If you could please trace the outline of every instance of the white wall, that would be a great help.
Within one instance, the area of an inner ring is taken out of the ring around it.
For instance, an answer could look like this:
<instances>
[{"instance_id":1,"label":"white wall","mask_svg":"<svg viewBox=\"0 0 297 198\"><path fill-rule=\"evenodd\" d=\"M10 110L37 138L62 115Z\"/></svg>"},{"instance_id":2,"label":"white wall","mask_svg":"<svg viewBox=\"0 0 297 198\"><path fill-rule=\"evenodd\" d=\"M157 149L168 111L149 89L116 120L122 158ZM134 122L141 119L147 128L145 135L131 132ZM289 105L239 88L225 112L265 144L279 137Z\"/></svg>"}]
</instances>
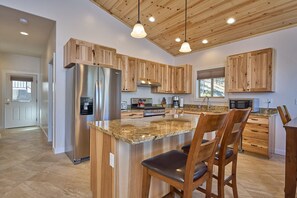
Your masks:
<instances>
[{"instance_id":1,"label":"white wall","mask_svg":"<svg viewBox=\"0 0 297 198\"><path fill-rule=\"evenodd\" d=\"M39 74L40 70L40 58L15 54L0 52L0 104L0 128L4 128L4 107L5 87L3 87L5 78L5 75L7 72L12 73L18 72L19 73L21 72L26 73Z\"/></svg>"},{"instance_id":2,"label":"white wall","mask_svg":"<svg viewBox=\"0 0 297 198\"><path fill-rule=\"evenodd\" d=\"M227 97L253 97L260 98L260 107L267 107L266 99L272 99L272 103L269 107L275 107L286 103L293 118L297 116L297 110L295 100L297 97L297 58L296 54L297 50L297 27L268 34L233 43L183 56L177 57L175 60L175 64L179 64L188 63L193 65L193 84L195 81L196 75L196 71L199 70L217 67L226 65L226 57L230 55L255 50L266 48L273 48L275 53L275 86L276 88L274 93L263 93L227 94ZM282 126L279 116L278 115L276 120L275 149L276 153L283 154L285 153L285 132ZM186 103L199 104L201 101L195 101L194 94L185 97Z\"/></svg>"},{"instance_id":3,"label":"white wall","mask_svg":"<svg viewBox=\"0 0 297 198\"><path fill-rule=\"evenodd\" d=\"M1 0L0 2L5 6L20 10L51 19L56 21L56 90L56 139L54 139L54 152L57 153L64 152L65 116L65 70L63 67L63 45L72 37L111 47L116 48L119 53L125 54L131 56L168 64L173 64L174 58L170 55L145 39L135 39L130 36L131 29L126 26L116 19L89 1L81 0L49 0L13 0Z\"/></svg>"}]
</instances>

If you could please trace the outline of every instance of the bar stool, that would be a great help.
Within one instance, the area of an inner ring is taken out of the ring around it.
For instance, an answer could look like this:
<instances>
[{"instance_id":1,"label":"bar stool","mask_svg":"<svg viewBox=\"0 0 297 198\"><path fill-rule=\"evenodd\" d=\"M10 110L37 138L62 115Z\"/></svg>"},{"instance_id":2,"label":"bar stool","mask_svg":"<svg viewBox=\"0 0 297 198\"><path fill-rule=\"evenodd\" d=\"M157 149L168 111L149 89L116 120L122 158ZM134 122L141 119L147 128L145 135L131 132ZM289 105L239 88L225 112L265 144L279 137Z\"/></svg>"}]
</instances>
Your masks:
<instances>
[{"instance_id":1,"label":"bar stool","mask_svg":"<svg viewBox=\"0 0 297 198\"><path fill-rule=\"evenodd\" d=\"M211 197L212 178L213 162L217 146L225 129L227 118L227 113L223 113L221 114L201 114L195 131L190 150L188 155L182 152L175 150L170 151L142 161L143 170L142 198L147 198L149 194L151 176L155 177L164 181L170 185L171 193L177 192L177 193L182 195L183 198L188 198L192 197L192 192L200 185L206 181L206 197ZM211 140L205 143L202 143L203 135L217 130L216 136Z\"/></svg>"},{"instance_id":2,"label":"bar stool","mask_svg":"<svg viewBox=\"0 0 297 198\"><path fill-rule=\"evenodd\" d=\"M283 125L284 125L288 122L291 121L291 117L286 106L287 105L282 105L284 106L278 106L277 109L280 115Z\"/></svg>"},{"instance_id":3,"label":"bar stool","mask_svg":"<svg viewBox=\"0 0 297 198\"><path fill-rule=\"evenodd\" d=\"M219 150L215 156L214 165L218 165L218 175L213 175L213 179L214 178L218 180L218 195L212 194L213 198L214 197L224 198L224 186L227 185L231 187L233 191L233 196L236 198L238 197L237 184L236 177L238 149L241 135L245 127L249 115L251 111L251 107L247 109L235 109L231 111L229 116L227 126L221 141L219 145ZM231 175L225 179L225 166L232 162L232 168ZM198 187L198 191L205 192L205 189ZM191 146L189 145L183 147L185 152L185 148Z\"/></svg>"}]
</instances>

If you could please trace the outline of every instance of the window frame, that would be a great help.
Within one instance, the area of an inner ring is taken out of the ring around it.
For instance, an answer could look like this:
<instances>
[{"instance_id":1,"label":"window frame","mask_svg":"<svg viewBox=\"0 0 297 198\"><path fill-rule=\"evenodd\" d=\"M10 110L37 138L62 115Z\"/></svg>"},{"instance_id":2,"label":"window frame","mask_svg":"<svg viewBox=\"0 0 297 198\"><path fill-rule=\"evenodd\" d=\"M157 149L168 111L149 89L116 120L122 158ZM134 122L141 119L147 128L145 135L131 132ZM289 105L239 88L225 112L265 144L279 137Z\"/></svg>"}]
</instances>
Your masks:
<instances>
[{"instance_id":1,"label":"window frame","mask_svg":"<svg viewBox=\"0 0 297 198\"><path fill-rule=\"evenodd\" d=\"M225 77L217 77L220 78L224 78L224 96L215 96L213 95L214 91L214 80L215 78L200 79L198 80L197 78L196 82L197 80L196 86L197 84L196 89L196 90L198 89L197 93L199 93L196 96L196 98L202 99L203 97L203 99L207 97L210 98L217 98L224 99L226 96L226 90L225 81ZM200 87L200 81L203 80L207 80L210 79L211 81L211 96L201 96Z\"/></svg>"}]
</instances>

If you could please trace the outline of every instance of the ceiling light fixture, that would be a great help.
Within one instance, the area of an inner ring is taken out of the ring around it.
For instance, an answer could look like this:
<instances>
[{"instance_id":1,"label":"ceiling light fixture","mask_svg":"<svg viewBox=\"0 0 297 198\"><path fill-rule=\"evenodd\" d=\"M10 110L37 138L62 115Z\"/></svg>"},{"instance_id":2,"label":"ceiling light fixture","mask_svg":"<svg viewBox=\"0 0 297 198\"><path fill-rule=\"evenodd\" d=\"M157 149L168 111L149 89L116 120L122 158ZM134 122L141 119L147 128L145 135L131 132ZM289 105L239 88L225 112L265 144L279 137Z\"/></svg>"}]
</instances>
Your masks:
<instances>
[{"instance_id":1,"label":"ceiling light fixture","mask_svg":"<svg viewBox=\"0 0 297 198\"><path fill-rule=\"evenodd\" d=\"M192 51L190 47L190 45L187 41L187 36L186 32L187 28L187 0L185 0L185 39L179 50L179 52L185 53L190 52Z\"/></svg>"},{"instance_id":2,"label":"ceiling light fixture","mask_svg":"<svg viewBox=\"0 0 297 198\"><path fill-rule=\"evenodd\" d=\"M181 40L178 36L175 40L176 42L180 42Z\"/></svg>"},{"instance_id":3,"label":"ceiling light fixture","mask_svg":"<svg viewBox=\"0 0 297 198\"><path fill-rule=\"evenodd\" d=\"M19 33L26 36L30 35L26 32L21 32Z\"/></svg>"},{"instance_id":4,"label":"ceiling light fixture","mask_svg":"<svg viewBox=\"0 0 297 198\"><path fill-rule=\"evenodd\" d=\"M202 40L203 45L204 44L207 44L209 42L207 41L209 40L206 39Z\"/></svg>"},{"instance_id":5,"label":"ceiling light fixture","mask_svg":"<svg viewBox=\"0 0 297 198\"><path fill-rule=\"evenodd\" d=\"M28 20L24 18L20 18L19 21L20 23L24 24L28 24Z\"/></svg>"},{"instance_id":6,"label":"ceiling light fixture","mask_svg":"<svg viewBox=\"0 0 297 198\"><path fill-rule=\"evenodd\" d=\"M233 18L228 18L227 21L228 24L232 24L235 23L236 20Z\"/></svg>"},{"instance_id":7,"label":"ceiling light fixture","mask_svg":"<svg viewBox=\"0 0 297 198\"><path fill-rule=\"evenodd\" d=\"M155 22L155 18L152 16L150 17L149 18L150 23L151 22Z\"/></svg>"},{"instance_id":8,"label":"ceiling light fixture","mask_svg":"<svg viewBox=\"0 0 297 198\"><path fill-rule=\"evenodd\" d=\"M143 26L140 21L140 0L138 0L138 20L136 24L134 25L133 30L131 33L131 36L135 38L144 38L148 35L147 34L145 31Z\"/></svg>"}]
</instances>

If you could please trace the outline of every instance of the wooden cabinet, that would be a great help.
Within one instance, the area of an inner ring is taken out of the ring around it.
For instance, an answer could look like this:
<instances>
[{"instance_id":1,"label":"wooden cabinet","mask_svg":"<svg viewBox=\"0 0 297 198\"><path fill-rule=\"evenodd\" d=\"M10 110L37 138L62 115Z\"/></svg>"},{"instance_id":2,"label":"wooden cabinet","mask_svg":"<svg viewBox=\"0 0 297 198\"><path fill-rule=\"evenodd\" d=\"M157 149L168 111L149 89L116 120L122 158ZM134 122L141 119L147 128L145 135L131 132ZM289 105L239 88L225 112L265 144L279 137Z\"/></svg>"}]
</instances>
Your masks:
<instances>
[{"instance_id":1,"label":"wooden cabinet","mask_svg":"<svg viewBox=\"0 0 297 198\"><path fill-rule=\"evenodd\" d=\"M94 53L93 51L94 57L94 65L98 65L105 66L117 69L116 60L116 50L112 48L107 47L98 45L94 45Z\"/></svg>"},{"instance_id":2,"label":"wooden cabinet","mask_svg":"<svg viewBox=\"0 0 297 198\"><path fill-rule=\"evenodd\" d=\"M166 93L174 93L175 89L175 83L176 71L174 66L168 66L168 79L166 87Z\"/></svg>"},{"instance_id":3,"label":"wooden cabinet","mask_svg":"<svg viewBox=\"0 0 297 198\"><path fill-rule=\"evenodd\" d=\"M184 85L184 93L189 94L193 93L192 92L192 65L186 64L187 65L182 65L182 66L184 69L184 75L183 79Z\"/></svg>"},{"instance_id":4,"label":"wooden cabinet","mask_svg":"<svg viewBox=\"0 0 297 198\"><path fill-rule=\"evenodd\" d=\"M273 153L274 142L275 122L275 116L266 117L264 116L260 116L250 115L242 136L242 146L244 151L247 151L267 156L269 158L271 154L272 153Z\"/></svg>"},{"instance_id":5,"label":"wooden cabinet","mask_svg":"<svg viewBox=\"0 0 297 198\"><path fill-rule=\"evenodd\" d=\"M174 93L185 93L184 88L184 80L185 82L184 75L184 68L182 67L177 67L173 68L175 69L175 76L174 89Z\"/></svg>"},{"instance_id":6,"label":"wooden cabinet","mask_svg":"<svg viewBox=\"0 0 297 198\"><path fill-rule=\"evenodd\" d=\"M65 44L64 49L64 66L65 68L69 68L76 64L76 63L83 64L93 65L94 60L93 57L93 49L94 45L93 44L88 42L75 39L72 38Z\"/></svg>"},{"instance_id":7,"label":"wooden cabinet","mask_svg":"<svg viewBox=\"0 0 297 198\"><path fill-rule=\"evenodd\" d=\"M143 118L143 111L128 111L126 112L122 111L121 114L121 119L130 119L139 118Z\"/></svg>"},{"instance_id":8,"label":"wooden cabinet","mask_svg":"<svg viewBox=\"0 0 297 198\"><path fill-rule=\"evenodd\" d=\"M112 48L107 47L98 45L84 41L83 41L76 39L71 38L65 45L64 48L64 67L67 68L73 67L72 66L77 63L79 64L96 65L100 65L104 67L106 67L117 68L116 61L116 50Z\"/></svg>"},{"instance_id":9,"label":"wooden cabinet","mask_svg":"<svg viewBox=\"0 0 297 198\"><path fill-rule=\"evenodd\" d=\"M142 80L156 82L156 72L155 72L158 65L159 64L150 61L139 59L138 60L138 80Z\"/></svg>"},{"instance_id":10,"label":"wooden cabinet","mask_svg":"<svg viewBox=\"0 0 297 198\"><path fill-rule=\"evenodd\" d=\"M118 65L118 69L122 70L122 91L132 92L137 90L136 82L137 64L137 59L123 55L117 54L116 57L116 65Z\"/></svg>"},{"instance_id":11,"label":"wooden cabinet","mask_svg":"<svg viewBox=\"0 0 297 198\"><path fill-rule=\"evenodd\" d=\"M163 64L159 64L155 67L155 71L156 81L160 83L162 85L157 87L152 87L152 92L155 93L166 93L167 88L168 84L168 65Z\"/></svg>"},{"instance_id":12,"label":"wooden cabinet","mask_svg":"<svg viewBox=\"0 0 297 198\"><path fill-rule=\"evenodd\" d=\"M270 48L266 49L240 54L230 56L227 58L226 75L226 82L227 92L268 92L274 90L273 83L273 75L272 58L272 54L273 50Z\"/></svg>"},{"instance_id":13,"label":"wooden cabinet","mask_svg":"<svg viewBox=\"0 0 297 198\"><path fill-rule=\"evenodd\" d=\"M268 49L260 50L248 53L248 68L250 72L251 72L249 77L248 78L248 83L250 86L250 91L253 92L258 92L273 91L273 88L274 89L272 80L273 80L272 71L272 49L270 48Z\"/></svg>"}]
</instances>

